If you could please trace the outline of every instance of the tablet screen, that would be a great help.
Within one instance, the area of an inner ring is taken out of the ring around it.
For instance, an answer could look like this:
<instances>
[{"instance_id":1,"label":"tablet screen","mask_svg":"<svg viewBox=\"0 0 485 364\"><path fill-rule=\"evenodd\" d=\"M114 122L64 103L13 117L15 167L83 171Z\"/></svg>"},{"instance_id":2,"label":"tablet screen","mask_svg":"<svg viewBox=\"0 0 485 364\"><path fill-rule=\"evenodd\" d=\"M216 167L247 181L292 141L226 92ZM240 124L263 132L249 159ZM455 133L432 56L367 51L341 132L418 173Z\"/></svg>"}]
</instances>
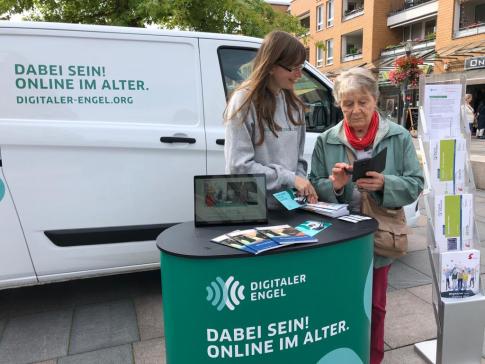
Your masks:
<instances>
[{"instance_id":1,"label":"tablet screen","mask_svg":"<svg viewBox=\"0 0 485 364\"><path fill-rule=\"evenodd\" d=\"M194 220L196 226L241 224L263 224L267 222L266 191L265 174L243 174L239 175L216 175L194 176Z\"/></svg>"}]
</instances>

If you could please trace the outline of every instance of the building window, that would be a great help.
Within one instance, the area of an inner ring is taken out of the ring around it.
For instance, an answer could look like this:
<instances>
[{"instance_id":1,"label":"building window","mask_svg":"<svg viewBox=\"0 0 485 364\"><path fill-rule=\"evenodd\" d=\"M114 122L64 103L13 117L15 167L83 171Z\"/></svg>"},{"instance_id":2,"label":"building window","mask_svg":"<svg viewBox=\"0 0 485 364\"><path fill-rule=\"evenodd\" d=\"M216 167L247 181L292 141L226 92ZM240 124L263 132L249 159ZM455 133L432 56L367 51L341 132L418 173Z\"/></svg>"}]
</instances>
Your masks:
<instances>
[{"instance_id":1,"label":"building window","mask_svg":"<svg viewBox=\"0 0 485 364\"><path fill-rule=\"evenodd\" d=\"M305 60L308 61L309 61L310 57L310 49L311 48L307 47L305 49Z\"/></svg>"},{"instance_id":2,"label":"building window","mask_svg":"<svg viewBox=\"0 0 485 364\"><path fill-rule=\"evenodd\" d=\"M408 40L411 40L415 42L418 42L426 40L431 40L435 38L436 23L436 19L430 19L430 20L419 22L414 23L403 27L403 36L402 41L405 42Z\"/></svg>"},{"instance_id":3,"label":"building window","mask_svg":"<svg viewBox=\"0 0 485 364\"><path fill-rule=\"evenodd\" d=\"M307 30L308 33L310 29L310 17L309 13L306 14L300 17L300 25Z\"/></svg>"},{"instance_id":4,"label":"building window","mask_svg":"<svg viewBox=\"0 0 485 364\"><path fill-rule=\"evenodd\" d=\"M326 40L326 65L330 65L333 64L333 39L330 39Z\"/></svg>"},{"instance_id":5,"label":"building window","mask_svg":"<svg viewBox=\"0 0 485 364\"><path fill-rule=\"evenodd\" d=\"M326 12L327 20L326 18L327 27L329 27L333 26L334 12L334 2L333 0L329 0L326 4Z\"/></svg>"},{"instance_id":6,"label":"building window","mask_svg":"<svg viewBox=\"0 0 485 364\"><path fill-rule=\"evenodd\" d=\"M317 67L321 67L323 64L323 51L324 51L322 46L317 46L316 49L316 63Z\"/></svg>"},{"instance_id":7,"label":"building window","mask_svg":"<svg viewBox=\"0 0 485 364\"><path fill-rule=\"evenodd\" d=\"M316 30L319 31L323 29L323 7L322 5L318 5L316 9Z\"/></svg>"},{"instance_id":8,"label":"building window","mask_svg":"<svg viewBox=\"0 0 485 364\"><path fill-rule=\"evenodd\" d=\"M457 37L473 35L485 33L485 4L483 4L483 0L471 0L465 1L455 0L454 35Z\"/></svg>"},{"instance_id":9,"label":"building window","mask_svg":"<svg viewBox=\"0 0 485 364\"><path fill-rule=\"evenodd\" d=\"M349 19L355 17L355 16L363 14L364 8L364 1L362 0L344 0L343 3L343 7L344 19Z\"/></svg>"},{"instance_id":10,"label":"building window","mask_svg":"<svg viewBox=\"0 0 485 364\"><path fill-rule=\"evenodd\" d=\"M350 33L348 33L342 36L342 49L341 47L342 55L342 61L348 61L362 58L363 32L362 30L358 30Z\"/></svg>"}]
</instances>

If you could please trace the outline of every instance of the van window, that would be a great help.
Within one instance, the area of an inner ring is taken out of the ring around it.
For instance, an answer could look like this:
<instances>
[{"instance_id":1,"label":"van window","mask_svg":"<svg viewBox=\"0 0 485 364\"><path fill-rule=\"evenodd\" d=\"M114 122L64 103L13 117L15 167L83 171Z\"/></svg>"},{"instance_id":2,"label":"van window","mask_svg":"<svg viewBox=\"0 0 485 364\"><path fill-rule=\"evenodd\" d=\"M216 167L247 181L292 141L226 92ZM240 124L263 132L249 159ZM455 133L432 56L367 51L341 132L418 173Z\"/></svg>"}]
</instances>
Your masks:
<instances>
[{"instance_id":1,"label":"van window","mask_svg":"<svg viewBox=\"0 0 485 364\"><path fill-rule=\"evenodd\" d=\"M305 114L306 128L307 132L316 132L320 133L338 123L342 117L340 109L334 105L334 102L331 90L314 77L308 71L304 70L301 77L295 85L295 91L296 93L306 105Z\"/></svg>"},{"instance_id":2,"label":"van window","mask_svg":"<svg viewBox=\"0 0 485 364\"><path fill-rule=\"evenodd\" d=\"M333 96L330 88L323 84L306 70L304 70L302 76L295 86L296 93L306 105L305 112L306 130L309 132L315 132L320 133L338 123L342 117L340 109L333 104ZM257 49L245 48L220 47L218 51L225 91L226 99L229 99L232 93L243 81L249 77L251 70L251 62L256 55Z\"/></svg>"},{"instance_id":3,"label":"van window","mask_svg":"<svg viewBox=\"0 0 485 364\"><path fill-rule=\"evenodd\" d=\"M218 49L219 59L223 78L226 97L227 101L229 99L232 93L242 82L248 78L251 72L251 63L257 53L257 49L253 48L240 48L222 47Z\"/></svg>"}]
</instances>

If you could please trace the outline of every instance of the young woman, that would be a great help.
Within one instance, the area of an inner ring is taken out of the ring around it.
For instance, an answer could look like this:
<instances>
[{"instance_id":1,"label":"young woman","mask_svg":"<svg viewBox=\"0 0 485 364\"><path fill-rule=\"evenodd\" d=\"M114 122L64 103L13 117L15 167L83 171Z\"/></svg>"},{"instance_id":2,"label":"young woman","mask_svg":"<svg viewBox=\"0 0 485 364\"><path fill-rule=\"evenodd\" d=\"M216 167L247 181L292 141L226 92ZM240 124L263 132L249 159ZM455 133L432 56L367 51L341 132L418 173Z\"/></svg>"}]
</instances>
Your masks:
<instances>
[{"instance_id":1,"label":"young woman","mask_svg":"<svg viewBox=\"0 0 485 364\"><path fill-rule=\"evenodd\" d=\"M307 162L303 159L305 136L305 125L303 104L294 92L294 85L301 76L305 55L304 46L296 38L285 32L275 30L266 36L255 58L251 75L233 94L228 103L225 113L225 164L226 173L234 174L255 173L264 173L266 177L269 208L279 208L277 201L272 197L272 193L288 188L296 188L300 196L305 196L309 202L317 202L316 192L307 178Z\"/></svg>"}]
</instances>

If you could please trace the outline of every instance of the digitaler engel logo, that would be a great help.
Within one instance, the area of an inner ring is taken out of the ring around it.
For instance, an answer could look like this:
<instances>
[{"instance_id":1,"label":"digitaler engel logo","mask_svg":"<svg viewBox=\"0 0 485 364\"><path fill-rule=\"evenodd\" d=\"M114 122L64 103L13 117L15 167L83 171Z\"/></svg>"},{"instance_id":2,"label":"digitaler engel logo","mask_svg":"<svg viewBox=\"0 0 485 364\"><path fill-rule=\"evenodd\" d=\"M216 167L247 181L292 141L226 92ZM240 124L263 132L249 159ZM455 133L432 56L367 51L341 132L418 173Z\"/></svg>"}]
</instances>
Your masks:
<instances>
[{"instance_id":1,"label":"digitaler engel logo","mask_svg":"<svg viewBox=\"0 0 485 364\"><path fill-rule=\"evenodd\" d=\"M212 306L216 306L217 311L221 311L225 306L231 311L235 309L235 306L239 305L241 300L245 299L244 294L244 286L239 283L239 281L235 281L234 276L230 276L225 282L221 277L217 277L214 282L213 280L206 288L208 293L207 297L207 301L211 302Z\"/></svg>"}]
</instances>

